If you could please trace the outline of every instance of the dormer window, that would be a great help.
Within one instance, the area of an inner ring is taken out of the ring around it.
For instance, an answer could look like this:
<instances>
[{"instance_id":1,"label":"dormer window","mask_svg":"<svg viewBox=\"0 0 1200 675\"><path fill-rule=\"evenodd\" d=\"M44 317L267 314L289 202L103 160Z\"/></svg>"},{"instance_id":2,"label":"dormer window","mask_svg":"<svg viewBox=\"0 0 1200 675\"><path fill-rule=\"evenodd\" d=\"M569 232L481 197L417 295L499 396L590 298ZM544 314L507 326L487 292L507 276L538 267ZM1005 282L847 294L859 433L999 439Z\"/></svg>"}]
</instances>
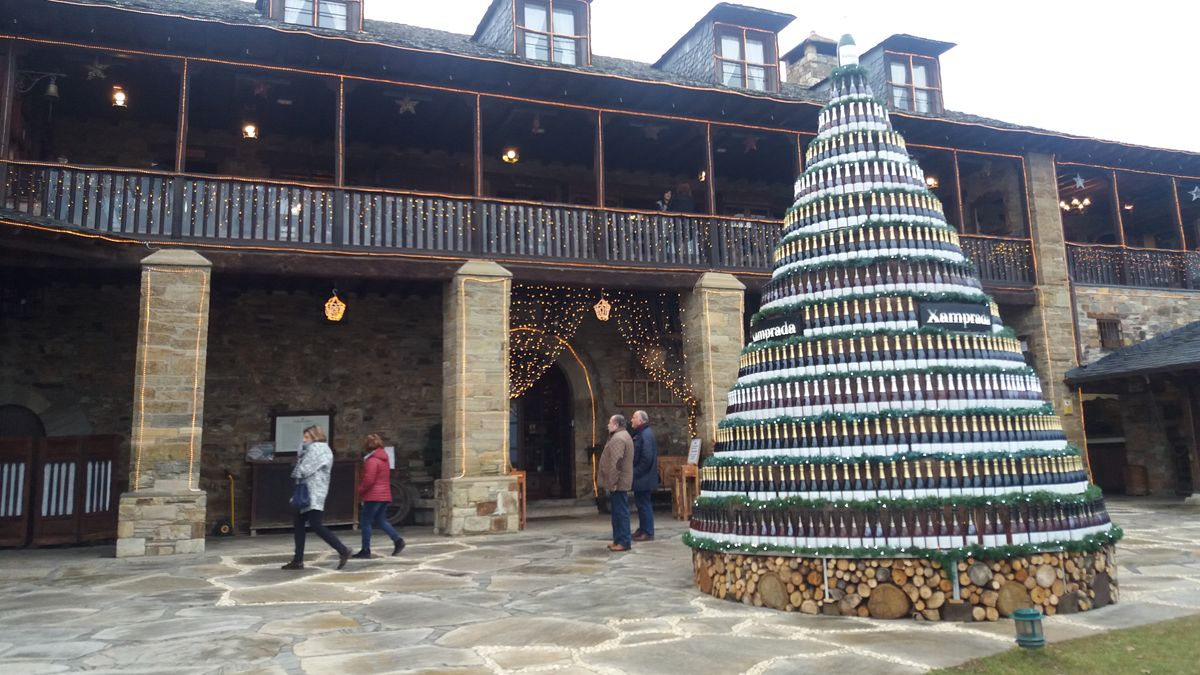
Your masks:
<instances>
[{"instance_id":1,"label":"dormer window","mask_svg":"<svg viewBox=\"0 0 1200 675\"><path fill-rule=\"evenodd\" d=\"M716 30L718 71L721 83L727 86L742 88L758 91L775 91L778 85L778 62L775 47L775 38L774 34L718 25Z\"/></svg>"},{"instance_id":2,"label":"dormer window","mask_svg":"<svg viewBox=\"0 0 1200 675\"><path fill-rule=\"evenodd\" d=\"M569 65L583 65L587 55L586 10L578 0L523 0L520 4L517 25L517 39L520 47L519 52L526 58Z\"/></svg>"},{"instance_id":3,"label":"dormer window","mask_svg":"<svg viewBox=\"0 0 1200 675\"><path fill-rule=\"evenodd\" d=\"M362 31L363 0L256 0L256 7L266 16L292 25L313 27L344 31Z\"/></svg>"},{"instance_id":4,"label":"dormer window","mask_svg":"<svg viewBox=\"0 0 1200 675\"><path fill-rule=\"evenodd\" d=\"M886 57L889 92L892 107L898 110L904 110L922 113L942 113L942 102L940 78L938 74L937 59L909 54L887 53Z\"/></svg>"}]
</instances>

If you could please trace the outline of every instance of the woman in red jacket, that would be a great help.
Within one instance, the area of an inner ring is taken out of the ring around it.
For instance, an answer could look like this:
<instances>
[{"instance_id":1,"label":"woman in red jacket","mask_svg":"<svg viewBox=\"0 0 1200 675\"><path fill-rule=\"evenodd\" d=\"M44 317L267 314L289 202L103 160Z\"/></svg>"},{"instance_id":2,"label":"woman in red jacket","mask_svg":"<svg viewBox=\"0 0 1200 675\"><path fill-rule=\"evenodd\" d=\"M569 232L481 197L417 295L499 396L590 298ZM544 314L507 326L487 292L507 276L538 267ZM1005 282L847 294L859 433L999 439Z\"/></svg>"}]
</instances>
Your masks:
<instances>
[{"instance_id":1,"label":"woman in red jacket","mask_svg":"<svg viewBox=\"0 0 1200 675\"><path fill-rule=\"evenodd\" d=\"M363 478L360 485L360 499L363 503L360 518L360 524L362 535L362 548L353 558L371 558L370 546L373 526L379 526L393 540L392 556L398 555L405 547L405 543L401 536L391 525L385 517L386 508L392 501L390 486L390 471L388 457L379 434L371 433L366 438Z\"/></svg>"}]
</instances>

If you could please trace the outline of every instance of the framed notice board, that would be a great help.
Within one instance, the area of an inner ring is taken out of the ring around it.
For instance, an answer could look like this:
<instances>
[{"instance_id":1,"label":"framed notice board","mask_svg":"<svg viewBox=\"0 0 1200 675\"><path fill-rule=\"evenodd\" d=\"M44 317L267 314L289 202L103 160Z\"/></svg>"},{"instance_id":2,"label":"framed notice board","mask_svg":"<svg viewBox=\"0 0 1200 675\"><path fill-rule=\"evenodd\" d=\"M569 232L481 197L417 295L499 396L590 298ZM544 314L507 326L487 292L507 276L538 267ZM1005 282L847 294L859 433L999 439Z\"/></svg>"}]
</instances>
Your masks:
<instances>
[{"instance_id":1,"label":"framed notice board","mask_svg":"<svg viewBox=\"0 0 1200 675\"><path fill-rule=\"evenodd\" d=\"M332 448L334 438L333 423L334 414L332 410L299 412L281 412L272 414L272 438L275 448L275 454L296 453L299 449L302 442L304 429L313 425L317 425L324 429Z\"/></svg>"}]
</instances>

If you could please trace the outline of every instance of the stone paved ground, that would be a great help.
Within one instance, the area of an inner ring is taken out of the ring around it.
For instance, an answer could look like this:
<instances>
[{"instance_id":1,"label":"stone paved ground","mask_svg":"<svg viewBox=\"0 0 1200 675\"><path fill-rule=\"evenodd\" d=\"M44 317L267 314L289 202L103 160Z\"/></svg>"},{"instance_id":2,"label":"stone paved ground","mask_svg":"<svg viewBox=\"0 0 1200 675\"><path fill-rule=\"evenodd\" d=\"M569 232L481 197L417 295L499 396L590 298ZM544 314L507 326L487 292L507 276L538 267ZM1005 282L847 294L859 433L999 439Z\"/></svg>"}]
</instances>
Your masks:
<instances>
[{"instance_id":1,"label":"stone paved ground","mask_svg":"<svg viewBox=\"0 0 1200 675\"><path fill-rule=\"evenodd\" d=\"M332 569L336 559L312 536L307 569L296 573L277 569L290 555L288 536L210 540L207 554L162 560L113 560L110 548L0 551L0 673L108 672L133 673L499 673L738 673L852 672L856 674L918 672L1005 650L1012 645L1012 623L957 624L810 616L757 609L700 595L692 586L689 553L679 542L684 525L659 513L659 538L623 555L606 552L608 525L603 517L535 522L521 534L451 541L414 528L402 557L352 561L342 573ZM1047 620L1046 633L1052 641L1090 635L1106 630L1200 613L1200 509L1175 502L1113 500L1109 510L1128 533L1119 550L1122 603L1101 610ZM339 532L349 544L357 532Z\"/></svg>"}]
</instances>

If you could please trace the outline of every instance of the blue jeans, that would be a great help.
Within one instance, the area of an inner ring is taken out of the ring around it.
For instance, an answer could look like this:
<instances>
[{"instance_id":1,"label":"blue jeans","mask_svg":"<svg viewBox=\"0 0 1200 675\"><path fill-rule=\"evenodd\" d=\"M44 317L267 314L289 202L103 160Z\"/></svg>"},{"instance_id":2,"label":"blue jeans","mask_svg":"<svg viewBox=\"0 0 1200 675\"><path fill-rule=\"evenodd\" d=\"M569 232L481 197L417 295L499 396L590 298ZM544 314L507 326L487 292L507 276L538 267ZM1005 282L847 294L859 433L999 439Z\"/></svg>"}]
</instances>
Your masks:
<instances>
[{"instance_id":1,"label":"blue jeans","mask_svg":"<svg viewBox=\"0 0 1200 675\"><path fill-rule=\"evenodd\" d=\"M639 521L639 525L638 529L643 533L649 536L654 536L654 520L652 500L652 491L635 491L634 494Z\"/></svg>"},{"instance_id":2,"label":"blue jeans","mask_svg":"<svg viewBox=\"0 0 1200 675\"><path fill-rule=\"evenodd\" d=\"M385 532L395 544L401 541L402 537L392 526L385 517L387 502L364 502L360 516L360 524L362 535L362 551L370 551L370 546L373 526L377 526Z\"/></svg>"},{"instance_id":3,"label":"blue jeans","mask_svg":"<svg viewBox=\"0 0 1200 675\"><path fill-rule=\"evenodd\" d=\"M614 491L609 493L610 497L610 506L613 535L613 543L630 548L632 544L630 525L630 517L627 491Z\"/></svg>"}]
</instances>

